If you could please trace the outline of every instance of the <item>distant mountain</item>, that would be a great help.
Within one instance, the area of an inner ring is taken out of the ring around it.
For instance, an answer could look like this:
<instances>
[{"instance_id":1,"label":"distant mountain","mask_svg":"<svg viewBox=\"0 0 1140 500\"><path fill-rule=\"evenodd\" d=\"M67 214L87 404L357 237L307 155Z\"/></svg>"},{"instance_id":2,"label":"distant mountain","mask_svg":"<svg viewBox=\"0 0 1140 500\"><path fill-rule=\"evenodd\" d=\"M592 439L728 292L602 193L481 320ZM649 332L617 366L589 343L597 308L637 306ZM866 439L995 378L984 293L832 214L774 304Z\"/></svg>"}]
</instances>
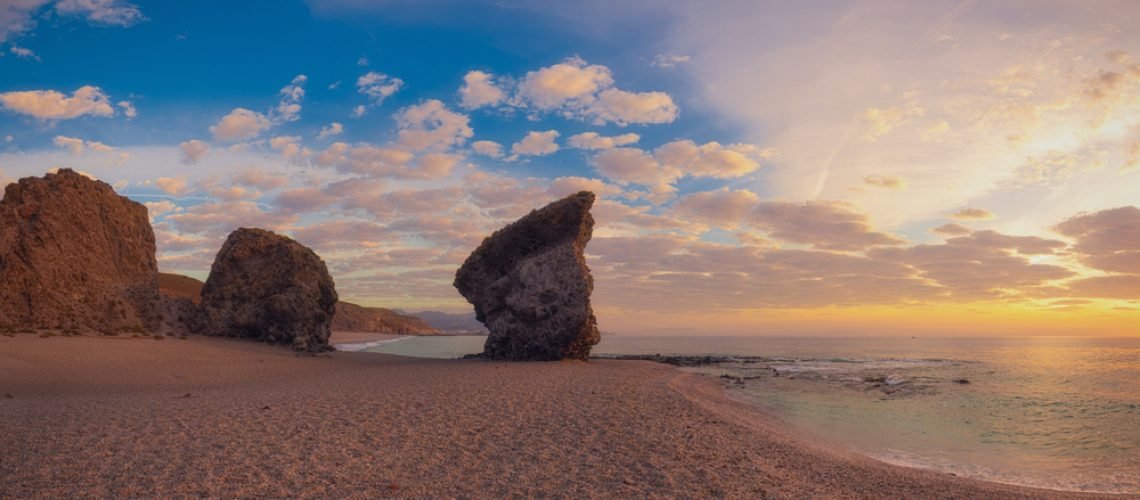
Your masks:
<instances>
[{"instance_id":1,"label":"distant mountain","mask_svg":"<svg viewBox=\"0 0 1140 500\"><path fill-rule=\"evenodd\" d=\"M418 317L378 307L365 307L347 302L341 301L336 304L336 310L331 327L333 331L345 331L386 333L404 335L436 335L440 333L439 329ZM168 273L158 273L158 284L160 293L172 297L189 299L195 303L200 301L203 282L187 276Z\"/></svg>"},{"instance_id":2,"label":"distant mountain","mask_svg":"<svg viewBox=\"0 0 1140 500\"><path fill-rule=\"evenodd\" d=\"M466 313L447 313L436 311L424 311L411 314L422 319L432 326L445 333L472 333L485 334L488 332L485 326L477 320L474 312Z\"/></svg>"},{"instance_id":3,"label":"distant mountain","mask_svg":"<svg viewBox=\"0 0 1140 500\"><path fill-rule=\"evenodd\" d=\"M440 331L419 317L401 314L391 310L375 307L365 307L346 302L341 301L337 303L331 330L336 331L345 331L387 333L403 335L438 335Z\"/></svg>"}]
</instances>

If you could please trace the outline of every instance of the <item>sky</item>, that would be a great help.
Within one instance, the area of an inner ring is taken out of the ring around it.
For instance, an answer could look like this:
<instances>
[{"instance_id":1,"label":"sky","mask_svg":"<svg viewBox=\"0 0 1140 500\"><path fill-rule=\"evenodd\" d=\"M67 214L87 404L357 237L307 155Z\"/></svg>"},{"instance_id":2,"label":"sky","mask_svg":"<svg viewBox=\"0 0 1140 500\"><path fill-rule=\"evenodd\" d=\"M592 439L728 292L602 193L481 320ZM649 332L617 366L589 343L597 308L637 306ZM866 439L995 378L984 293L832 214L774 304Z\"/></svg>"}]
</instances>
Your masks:
<instances>
[{"instance_id":1,"label":"sky","mask_svg":"<svg viewBox=\"0 0 1140 500\"><path fill-rule=\"evenodd\" d=\"M485 236L533 209L584 188L597 194L594 235L586 254L595 279L594 306L603 333L676 335L1136 335L1140 330L1140 37L1132 27L1140 14L1135 1L841 1L605 2L336 0L254 1L0 0L0 184L64 167L86 172L147 207L157 237L159 270L205 278L224 237L239 226L261 227L287 234L315 250L328 265L343 301L407 310L471 311L451 285L456 269Z\"/></svg>"}]
</instances>

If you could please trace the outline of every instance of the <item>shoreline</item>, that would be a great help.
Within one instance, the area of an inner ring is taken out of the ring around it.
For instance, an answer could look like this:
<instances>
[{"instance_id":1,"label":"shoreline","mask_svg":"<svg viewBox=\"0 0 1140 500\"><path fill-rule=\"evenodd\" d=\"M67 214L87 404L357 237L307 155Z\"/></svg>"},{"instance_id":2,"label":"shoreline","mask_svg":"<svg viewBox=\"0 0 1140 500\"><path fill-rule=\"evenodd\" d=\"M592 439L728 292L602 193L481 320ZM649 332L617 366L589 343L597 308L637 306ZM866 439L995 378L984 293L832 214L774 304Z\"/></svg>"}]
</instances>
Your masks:
<instances>
[{"instance_id":1,"label":"shoreline","mask_svg":"<svg viewBox=\"0 0 1140 500\"><path fill-rule=\"evenodd\" d=\"M139 495L276 496L572 495L599 496L886 496L1095 498L1099 495L1005 485L888 464L820 441L759 408L730 398L720 381L657 363L609 360L551 363L506 363L466 360L440 360L343 351L315 357L298 357L287 349L239 340L191 336L188 340L103 339L98 337L46 338L20 334L0 340L0 446L16 452L0 460L0 492L5 496Z\"/></svg>"}]
</instances>

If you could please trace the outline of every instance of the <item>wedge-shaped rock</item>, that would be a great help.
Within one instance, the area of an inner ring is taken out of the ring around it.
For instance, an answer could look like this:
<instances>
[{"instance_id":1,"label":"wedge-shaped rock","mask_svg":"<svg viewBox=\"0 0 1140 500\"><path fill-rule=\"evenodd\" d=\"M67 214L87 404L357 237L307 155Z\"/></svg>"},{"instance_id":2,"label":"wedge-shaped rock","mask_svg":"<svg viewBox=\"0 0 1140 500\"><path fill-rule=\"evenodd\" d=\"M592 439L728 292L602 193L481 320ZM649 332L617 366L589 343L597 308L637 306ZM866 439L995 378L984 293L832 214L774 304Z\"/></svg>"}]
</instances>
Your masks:
<instances>
[{"instance_id":1,"label":"wedge-shaped rock","mask_svg":"<svg viewBox=\"0 0 1140 500\"><path fill-rule=\"evenodd\" d=\"M317 352L329 350L330 327L338 298L333 281L324 262L311 250L287 237L260 229L240 228L229 235L213 263L211 272L201 291L200 317L196 328L207 335L251 338L271 343L291 345L297 351Z\"/></svg>"},{"instance_id":2,"label":"wedge-shaped rock","mask_svg":"<svg viewBox=\"0 0 1140 500\"><path fill-rule=\"evenodd\" d=\"M480 357L505 360L536 360L587 359L591 349L600 339L590 301L593 283L583 252L592 235L593 219L589 212L595 199L594 193L583 191L550 204L495 232L472 253L457 272L454 286L475 307L477 319L486 325L490 333Z\"/></svg>"},{"instance_id":3,"label":"wedge-shaped rock","mask_svg":"<svg viewBox=\"0 0 1140 500\"><path fill-rule=\"evenodd\" d=\"M156 308L158 299L155 237L148 219L146 207L116 194L111 186L68 169L60 169L41 178L29 177L7 185L0 203L0 327L37 327L90 330L106 333L139 332L156 328L162 319Z\"/></svg>"}]
</instances>

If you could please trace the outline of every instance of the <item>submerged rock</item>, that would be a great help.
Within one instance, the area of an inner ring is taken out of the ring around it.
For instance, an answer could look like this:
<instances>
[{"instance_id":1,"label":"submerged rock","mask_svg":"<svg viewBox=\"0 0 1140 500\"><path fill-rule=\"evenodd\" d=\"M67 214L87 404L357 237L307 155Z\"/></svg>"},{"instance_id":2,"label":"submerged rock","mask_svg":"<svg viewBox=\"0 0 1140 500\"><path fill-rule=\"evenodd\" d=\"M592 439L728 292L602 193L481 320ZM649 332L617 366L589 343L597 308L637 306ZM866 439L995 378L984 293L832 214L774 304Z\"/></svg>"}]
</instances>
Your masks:
<instances>
[{"instance_id":1,"label":"submerged rock","mask_svg":"<svg viewBox=\"0 0 1140 500\"><path fill-rule=\"evenodd\" d=\"M210 274L201 291L201 306L196 329L208 335L250 338L272 343L287 344L299 351L317 352L329 350L328 338L338 296L325 264L313 251L289 238L261 229L242 228L231 233L217 255Z\"/></svg>"},{"instance_id":2,"label":"submerged rock","mask_svg":"<svg viewBox=\"0 0 1140 500\"><path fill-rule=\"evenodd\" d=\"M158 309L156 246L146 207L116 194L111 186L67 168L40 178L28 177L6 186L0 209L0 326L12 326L72 329L89 329L109 334L152 330L163 320Z\"/></svg>"},{"instance_id":3,"label":"submerged rock","mask_svg":"<svg viewBox=\"0 0 1140 500\"><path fill-rule=\"evenodd\" d=\"M593 219L589 211L595 199L594 193L583 191L548 205L495 232L472 253L457 272L454 285L475 308L477 319L487 326L490 333L479 357L507 360L533 360L588 359L591 347L601 340L589 300L594 284L582 252L592 235Z\"/></svg>"}]
</instances>

